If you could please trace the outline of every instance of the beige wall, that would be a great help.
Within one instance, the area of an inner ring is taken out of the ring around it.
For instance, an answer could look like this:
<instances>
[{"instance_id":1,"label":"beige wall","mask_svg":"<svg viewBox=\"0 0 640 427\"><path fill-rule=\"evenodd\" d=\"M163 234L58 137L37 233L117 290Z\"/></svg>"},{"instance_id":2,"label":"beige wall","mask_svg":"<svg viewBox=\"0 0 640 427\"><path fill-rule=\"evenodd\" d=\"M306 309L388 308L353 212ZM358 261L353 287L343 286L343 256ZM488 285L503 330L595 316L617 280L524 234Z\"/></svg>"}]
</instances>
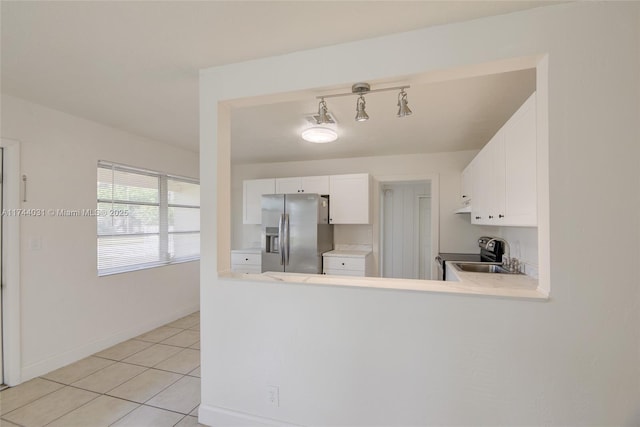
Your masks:
<instances>
[{"instance_id":1,"label":"beige wall","mask_svg":"<svg viewBox=\"0 0 640 427\"><path fill-rule=\"evenodd\" d=\"M199 262L193 262L97 278L96 218L92 217L62 217L46 216L21 218L21 352L22 381L62 366L195 310L198 306ZM44 107L7 95L2 95L2 137L19 141L21 148L21 172L28 177L27 202L22 203L23 209L96 209L97 160L106 160L180 175L197 177L198 155Z\"/></svg>"},{"instance_id":2,"label":"beige wall","mask_svg":"<svg viewBox=\"0 0 640 427\"><path fill-rule=\"evenodd\" d=\"M635 2L573 2L515 13L206 70L201 73L201 181L203 186L202 339L202 400L199 419L206 424L268 424L270 420L307 425L638 425L640 393L640 271L634 267L640 256L638 173L640 94L640 5ZM548 162L549 196L541 220L541 274L550 276L551 298L546 303L511 299L315 285L256 282L218 278L216 264L226 256L217 252L216 242L225 242L228 220L225 193L230 184L227 160L218 156L218 149L229 151L211 118L218 116L220 101L420 73L433 72L534 55L548 56L548 79L537 90L548 89ZM593 246L614 251L615 269L593 261ZM266 396L268 385L280 387L280 407L270 405Z\"/></svg>"}]
</instances>

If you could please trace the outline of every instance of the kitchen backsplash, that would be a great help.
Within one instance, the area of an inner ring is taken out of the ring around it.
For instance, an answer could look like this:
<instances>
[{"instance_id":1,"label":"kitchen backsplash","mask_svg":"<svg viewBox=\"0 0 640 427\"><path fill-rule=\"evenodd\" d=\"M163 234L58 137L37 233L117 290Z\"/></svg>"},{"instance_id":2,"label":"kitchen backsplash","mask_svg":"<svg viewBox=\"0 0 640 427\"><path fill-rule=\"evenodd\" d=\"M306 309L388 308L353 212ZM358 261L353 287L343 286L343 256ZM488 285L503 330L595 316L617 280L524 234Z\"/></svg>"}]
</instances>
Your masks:
<instances>
[{"instance_id":1,"label":"kitchen backsplash","mask_svg":"<svg viewBox=\"0 0 640 427\"><path fill-rule=\"evenodd\" d=\"M510 246L511 256L517 258L520 262L524 264L524 271L527 275L538 278L538 229L535 227L500 227L500 232L499 236L508 241Z\"/></svg>"},{"instance_id":2,"label":"kitchen backsplash","mask_svg":"<svg viewBox=\"0 0 640 427\"><path fill-rule=\"evenodd\" d=\"M367 245L371 246L373 243L373 229L372 225L364 224L366 225L334 225L334 245Z\"/></svg>"}]
</instances>

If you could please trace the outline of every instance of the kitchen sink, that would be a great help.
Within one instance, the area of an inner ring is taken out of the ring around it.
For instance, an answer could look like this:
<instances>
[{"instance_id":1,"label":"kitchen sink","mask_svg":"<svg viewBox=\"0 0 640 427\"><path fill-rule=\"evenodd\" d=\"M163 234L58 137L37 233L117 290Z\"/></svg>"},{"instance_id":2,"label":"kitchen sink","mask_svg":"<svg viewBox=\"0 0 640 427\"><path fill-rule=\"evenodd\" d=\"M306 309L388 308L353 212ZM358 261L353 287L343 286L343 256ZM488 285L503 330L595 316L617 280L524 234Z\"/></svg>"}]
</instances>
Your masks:
<instances>
[{"instance_id":1,"label":"kitchen sink","mask_svg":"<svg viewBox=\"0 0 640 427\"><path fill-rule=\"evenodd\" d=\"M516 270L512 272L504 268L501 264L485 263L463 263L455 262L451 264L460 271L467 272L489 273L512 274L522 274Z\"/></svg>"}]
</instances>

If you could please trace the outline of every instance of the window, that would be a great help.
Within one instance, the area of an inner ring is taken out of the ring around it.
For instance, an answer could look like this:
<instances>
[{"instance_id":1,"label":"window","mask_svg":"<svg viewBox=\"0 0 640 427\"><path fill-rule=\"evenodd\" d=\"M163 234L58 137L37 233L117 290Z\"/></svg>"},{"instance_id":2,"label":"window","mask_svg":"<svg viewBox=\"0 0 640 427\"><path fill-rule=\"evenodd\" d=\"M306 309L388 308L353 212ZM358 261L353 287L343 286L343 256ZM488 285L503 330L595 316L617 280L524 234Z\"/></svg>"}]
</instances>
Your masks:
<instances>
[{"instance_id":1,"label":"window","mask_svg":"<svg viewBox=\"0 0 640 427\"><path fill-rule=\"evenodd\" d=\"M200 259L200 194L198 181L191 179L100 161L97 172L97 223L98 275L106 275Z\"/></svg>"}]
</instances>

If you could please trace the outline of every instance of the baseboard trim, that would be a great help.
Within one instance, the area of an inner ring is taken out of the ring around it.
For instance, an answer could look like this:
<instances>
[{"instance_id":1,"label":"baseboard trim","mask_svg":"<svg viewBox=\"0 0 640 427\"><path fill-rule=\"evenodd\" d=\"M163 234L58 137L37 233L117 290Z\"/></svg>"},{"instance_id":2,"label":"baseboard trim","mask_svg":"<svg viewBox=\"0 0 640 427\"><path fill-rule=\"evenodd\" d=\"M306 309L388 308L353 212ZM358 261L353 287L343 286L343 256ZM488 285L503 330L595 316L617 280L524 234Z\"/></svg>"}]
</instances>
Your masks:
<instances>
[{"instance_id":1,"label":"baseboard trim","mask_svg":"<svg viewBox=\"0 0 640 427\"><path fill-rule=\"evenodd\" d=\"M195 305L181 310L176 311L150 322L143 323L131 328L121 331L110 336L53 356L29 365L22 367L21 374L21 383L36 377L40 376L101 351L114 345L140 335L146 332L171 322L199 310L199 305Z\"/></svg>"},{"instance_id":2,"label":"baseboard trim","mask_svg":"<svg viewBox=\"0 0 640 427\"><path fill-rule=\"evenodd\" d=\"M232 410L219 407L201 404L199 410L198 422L211 427L272 427L276 426L283 427L301 427L298 425L285 422Z\"/></svg>"}]
</instances>

